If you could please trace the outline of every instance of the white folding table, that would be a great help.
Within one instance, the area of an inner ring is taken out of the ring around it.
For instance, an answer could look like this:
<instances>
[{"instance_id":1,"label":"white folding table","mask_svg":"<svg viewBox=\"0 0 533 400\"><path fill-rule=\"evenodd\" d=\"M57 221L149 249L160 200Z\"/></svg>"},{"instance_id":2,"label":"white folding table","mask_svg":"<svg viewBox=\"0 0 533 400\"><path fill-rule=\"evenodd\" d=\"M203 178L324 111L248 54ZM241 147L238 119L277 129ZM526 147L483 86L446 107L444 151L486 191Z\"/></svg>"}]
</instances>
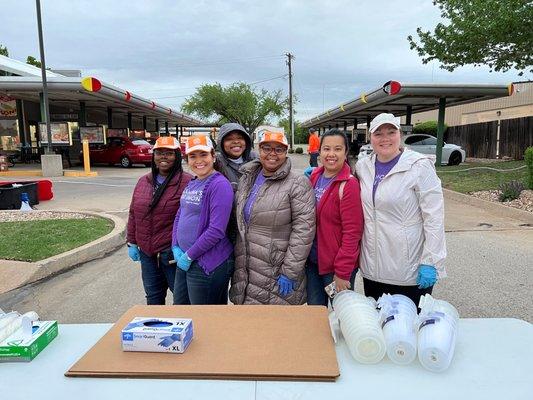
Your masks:
<instances>
[{"instance_id":1,"label":"white folding table","mask_svg":"<svg viewBox=\"0 0 533 400\"><path fill-rule=\"evenodd\" d=\"M31 362L0 363L0 399L5 400L33 399L46 400L74 399L78 400L137 399L173 398L182 400L221 399L251 400L278 399L303 399L307 400L384 398L394 400L419 398L438 399L533 399L533 325L518 319L461 319L454 360L448 370L442 373L433 373L424 369L417 360L408 366L396 365L386 358L376 365L363 365L354 361L342 339L336 346L341 375L335 383L265 381L135 379L101 378L67 378L62 374L107 332L112 324L79 324L73 325L59 324L59 336Z\"/></svg>"}]
</instances>

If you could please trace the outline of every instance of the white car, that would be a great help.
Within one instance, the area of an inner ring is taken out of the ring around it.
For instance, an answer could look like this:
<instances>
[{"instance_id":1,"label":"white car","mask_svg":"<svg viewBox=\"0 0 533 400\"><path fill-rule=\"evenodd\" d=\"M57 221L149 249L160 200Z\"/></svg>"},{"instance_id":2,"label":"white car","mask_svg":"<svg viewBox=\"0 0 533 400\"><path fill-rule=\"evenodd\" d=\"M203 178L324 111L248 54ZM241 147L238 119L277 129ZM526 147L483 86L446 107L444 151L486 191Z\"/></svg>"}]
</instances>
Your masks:
<instances>
[{"instance_id":1,"label":"white car","mask_svg":"<svg viewBox=\"0 0 533 400\"><path fill-rule=\"evenodd\" d=\"M427 134L408 134L403 139L403 145L411 150L424 154L436 157L436 152L437 138ZM466 151L456 144L443 143L442 154L442 165L458 165L466 160ZM361 148L357 159L361 159L371 154L373 150L371 144L365 144Z\"/></svg>"}]
</instances>

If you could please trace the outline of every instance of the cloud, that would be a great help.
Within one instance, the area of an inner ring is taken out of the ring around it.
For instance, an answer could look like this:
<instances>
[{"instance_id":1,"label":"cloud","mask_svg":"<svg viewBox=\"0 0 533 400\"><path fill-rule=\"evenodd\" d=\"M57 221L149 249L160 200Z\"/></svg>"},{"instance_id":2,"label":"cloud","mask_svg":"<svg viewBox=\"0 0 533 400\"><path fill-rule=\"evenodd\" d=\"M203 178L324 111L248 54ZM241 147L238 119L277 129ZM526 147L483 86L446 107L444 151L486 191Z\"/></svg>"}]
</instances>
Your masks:
<instances>
[{"instance_id":1,"label":"cloud","mask_svg":"<svg viewBox=\"0 0 533 400\"><path fill-rule=\"evenodd\" d=\"M344 0L326 2L317 0L285 1L226 1L116 0L112 2L101 0L55 0L42 3L42 9L47 65L56 68L79 68L86 75L94 75L105 81L176 108L200 84L217 82L228 84L236 81L255 82L286 74L285 52L294 54L294 90L298 97L297 118L303 120L379 86L391 79L407 82L508 82L520 79L515 71L504 74L489 73L487 68L463 67L451 74L438 68L438 63L423 65L416 53L410 50L406 37L415 32L418 26L431 30L439 20L439 12L430 0L417 1L405 0L379 0L359 2ZM11 57L22 60L28 55L39 56L34 0L3 0L0 6L0 43L9 48ZM285 77L256 84L269 90L287 89L288 83Z\"/></svg>"}]
</instances>

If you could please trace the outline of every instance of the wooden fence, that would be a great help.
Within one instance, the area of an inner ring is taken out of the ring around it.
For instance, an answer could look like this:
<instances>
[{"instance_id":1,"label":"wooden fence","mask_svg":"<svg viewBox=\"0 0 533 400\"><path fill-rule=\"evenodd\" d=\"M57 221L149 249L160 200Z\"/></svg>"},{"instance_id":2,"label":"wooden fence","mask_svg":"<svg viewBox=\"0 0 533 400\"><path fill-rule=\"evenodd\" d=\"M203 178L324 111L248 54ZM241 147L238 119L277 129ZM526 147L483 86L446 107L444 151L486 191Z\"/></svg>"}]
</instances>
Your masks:
<instances>
[{"instance_id":1,"label":"wooden fence","mask_svg":"<svg viewBox=\"0 0 533 400\"><path fill-rule=\"evenodd\" d=\"M496 154L498 127L498 121L491 121L491 122L472 124L459 126L449 127L444 135L444 141L462 146L465 149L467 157L482 158L496 158ZM525 149L530 146L533 146L533 117L524 117L522 118L503 120L500 121L500 138L499 153L500 157L509 157L516 160L523 159Z\"/></svg>"}]
</instances>

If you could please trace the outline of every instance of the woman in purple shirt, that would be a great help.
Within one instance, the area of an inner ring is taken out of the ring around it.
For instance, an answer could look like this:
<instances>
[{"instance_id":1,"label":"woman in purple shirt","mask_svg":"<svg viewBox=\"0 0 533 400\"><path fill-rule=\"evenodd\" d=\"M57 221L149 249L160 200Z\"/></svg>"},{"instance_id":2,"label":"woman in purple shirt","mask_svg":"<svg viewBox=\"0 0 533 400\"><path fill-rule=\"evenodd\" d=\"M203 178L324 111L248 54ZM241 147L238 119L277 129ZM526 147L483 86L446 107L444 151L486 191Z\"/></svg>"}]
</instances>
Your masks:
<instances>
[{"instance_id":1,"label":"woman in purple shirt","mask_svg":"<svg viewBox=\"0 0 533 400\"><path fill-rule=\"evenodd\" d=\"M213 145L208 136L191 136L186 143L186 152L188 165L196 178L191 181L184 190L180 203L180 208L175 219L172 240L172 251L177 265L175 293L175 304L227 304L229 281L234 269L233 248L226 234L226 230L233 203L233 191L230 183L222 174L215 170L215 154Z\"/></svg>"}]
</instances>

